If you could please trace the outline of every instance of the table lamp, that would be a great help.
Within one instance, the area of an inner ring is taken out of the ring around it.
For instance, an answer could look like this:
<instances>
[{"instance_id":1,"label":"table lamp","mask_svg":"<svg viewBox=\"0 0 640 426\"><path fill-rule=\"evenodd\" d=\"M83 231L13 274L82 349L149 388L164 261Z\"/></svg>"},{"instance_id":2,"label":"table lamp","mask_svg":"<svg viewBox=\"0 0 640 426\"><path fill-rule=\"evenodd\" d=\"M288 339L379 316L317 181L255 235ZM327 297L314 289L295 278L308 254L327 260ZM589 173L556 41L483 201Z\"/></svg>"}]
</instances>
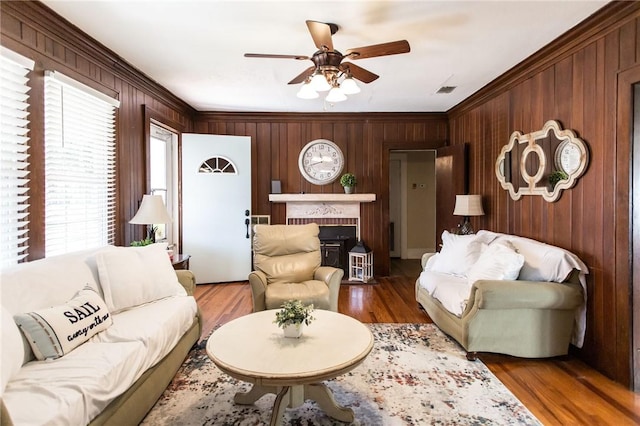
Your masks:
<instances>
[{"instance_id":1,"label":"table lamp","mask_svg":"<svg viewBox=\"0 0 640 426\"><path fill-rule=\"evenodd\" d=\"M163 224L170 223L172 220L163 202L162 196L158 195L151 195L145 194L137 212L129 222L131 224L143 224L148 225L148 232L147 236L151 241L155 243L155 235L157 228L154 224Z\"/></svg>"},{"instance_id":2,"label":"table lamp","mask_svg":"<svg viewBox=\"0 0 640 426\"><path fill-rule=\"evenodd\" d=\"M459 216L464 216L463 222L459 225L458 224L460 234L465 235L474 233L474 231L469 220L469 216L479 216L484 215L481 199L481 195L456 195L456 202L453 214Z\"/></svg>"}]
</instances>

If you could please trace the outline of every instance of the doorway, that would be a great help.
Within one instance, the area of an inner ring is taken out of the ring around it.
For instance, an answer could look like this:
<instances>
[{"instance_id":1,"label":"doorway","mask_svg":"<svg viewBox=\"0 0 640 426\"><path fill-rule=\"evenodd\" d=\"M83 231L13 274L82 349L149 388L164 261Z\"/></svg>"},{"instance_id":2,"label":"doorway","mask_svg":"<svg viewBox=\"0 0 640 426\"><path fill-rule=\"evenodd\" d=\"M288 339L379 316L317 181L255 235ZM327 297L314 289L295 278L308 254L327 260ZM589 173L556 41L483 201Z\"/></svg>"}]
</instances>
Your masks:
<instances>
[{"instance_id":1,"label":"doorway","mask_svg":"<svg viewBox=\"0 0 640 426\"><path fill-rule=\"evenodd\" d=\"M389 236L389 255L391 259L420 259L425 252L435 252L436 231L435 218L436 193L435 166L436 150L392 150L389 156L389 213L390 217Z\"/></svg>"}]
</instances>

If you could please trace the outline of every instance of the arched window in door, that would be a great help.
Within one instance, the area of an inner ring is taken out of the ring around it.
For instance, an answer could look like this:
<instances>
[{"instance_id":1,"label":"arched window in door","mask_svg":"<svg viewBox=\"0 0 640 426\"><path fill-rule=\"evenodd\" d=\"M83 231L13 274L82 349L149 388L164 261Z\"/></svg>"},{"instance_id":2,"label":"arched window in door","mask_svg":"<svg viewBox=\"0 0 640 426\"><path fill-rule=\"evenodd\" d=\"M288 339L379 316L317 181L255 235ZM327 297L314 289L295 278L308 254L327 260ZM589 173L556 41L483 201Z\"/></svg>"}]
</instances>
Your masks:
<instances>
[{"instance_id":1,"label":"arched window in door","mask_svg":"<svg viewBox=\"0 0 640 426\"><path fill-rule=\"evenodd\" d=\"M229 159L222 157L212 157L202 163L199 168L199 173L220 173L237 174L237 170L235 166Z\"/></svg>"}]
</instances>

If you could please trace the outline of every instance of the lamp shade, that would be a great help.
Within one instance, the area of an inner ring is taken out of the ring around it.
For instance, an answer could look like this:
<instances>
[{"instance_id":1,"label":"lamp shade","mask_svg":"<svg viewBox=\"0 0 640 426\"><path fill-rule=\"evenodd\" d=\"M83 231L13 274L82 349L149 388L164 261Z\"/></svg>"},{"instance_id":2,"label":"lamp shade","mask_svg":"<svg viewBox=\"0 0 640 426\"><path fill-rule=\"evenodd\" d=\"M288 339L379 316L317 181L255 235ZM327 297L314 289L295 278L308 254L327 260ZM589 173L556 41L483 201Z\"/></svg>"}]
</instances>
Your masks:
<instances>
[{"instance_id":1,"label":"lamp shade","mask_svg":"<svg viewBox=\"0 0 640 426\"><path fill-rule=\"evenodd\" d=\"M163 224L171 222L171 218L163 202L162 196L158 195L144 195L140 206L135 216L128 222L131 224Z\"/></svg>"},{"instance_id":2,"label":"lamp shade","mask_svg":"<svg viewBox=\"0 0 640 426\"><path fill-rule=\"evenodd\" d=\"M314 99L319 97L319 95L312 87L310 83L304 83L300 89L297 93L297 97L304 99Z\"/></svg>"},{"instance_id":3,"label":"lamp shade","mask_svg":"<svg viewBox=\"0 0 640 426\"><path fill-rule=\"evenodd\" d=\"M481 195L456 195L456 202L453 214L459 216L479 216L484 215L482 204Z\"/></svg>"},{"instance_id":4,"label":"lamp shade","mask_svg":"<svg viewBox=\"0 0 640 426\"><path fill-rule=\"evenodd\" d=\"M340 85L342 92L346 95L356 94L360 92L361 90L356 83L354 79L350 76L348 76Z\"/></svg>"},{"instance_id":5,"label":"lamp shade","mask_svg":"<svg viewBox=\"0 0 640 426\"><path fill-rule=\"evenodd\" d=\"M343 93L339 87L333 87L329 92L329 93L325 99L328 102L334 103L339 102L341 102L347 99L346 95Z\"/></svg>"},{"instance_id":6,"label":"lamp shade","mask_svg":"<svg viewBox=\"0 0 640 426\"><path fill-rule=\"evenodd\" d=\"M327 91L331 89L331 86L327 80L327 78L321 73L316 73L312 76L311 81L311 86L316 92Z\"/></svg>"}]
</instances>

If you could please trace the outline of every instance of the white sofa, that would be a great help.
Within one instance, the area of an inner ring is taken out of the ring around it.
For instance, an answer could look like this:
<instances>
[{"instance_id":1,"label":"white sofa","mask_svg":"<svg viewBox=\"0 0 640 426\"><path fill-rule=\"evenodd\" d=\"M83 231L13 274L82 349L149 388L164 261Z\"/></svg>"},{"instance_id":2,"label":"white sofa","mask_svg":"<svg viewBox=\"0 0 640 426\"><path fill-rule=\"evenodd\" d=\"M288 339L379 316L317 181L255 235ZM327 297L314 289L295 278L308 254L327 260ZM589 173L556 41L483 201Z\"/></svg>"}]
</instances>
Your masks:
<instances>
[{"instance_id":1,"label":"white sofa","mask_svg":"<svg viewBox=\"0 0 640 426\"><path fill-rule=\"evenodd\" d=\"M578 257L566 250L531 239L483 230L471 235L455 235L445 231L442 235L443 244L440 253L428 253L423 256L423 270L416 282L416 299L439 328L459 342L467 350L469 359L474 359L477 352L492 352L532 358L549 357L567 354L570 342L580 348L583 343L586 318L586 281L587 267Z\"/></svg>"},{"instance_id":2,"label":"white sofa","mask_svg":"<svg viewBox=\"0 0 640 426\"><path fill-rule=\"evenodd\" d=\"M171 380L200 335L201 324L196 303L191 294L196 282L191 271L174 271L164 246L158 244L145 247L105 247L25 263L3 270L0 276L2 319L2 355L0 391L2 406L2 425L36 425L137 424L141 421Z\"/></svg>"}]
</instances>

